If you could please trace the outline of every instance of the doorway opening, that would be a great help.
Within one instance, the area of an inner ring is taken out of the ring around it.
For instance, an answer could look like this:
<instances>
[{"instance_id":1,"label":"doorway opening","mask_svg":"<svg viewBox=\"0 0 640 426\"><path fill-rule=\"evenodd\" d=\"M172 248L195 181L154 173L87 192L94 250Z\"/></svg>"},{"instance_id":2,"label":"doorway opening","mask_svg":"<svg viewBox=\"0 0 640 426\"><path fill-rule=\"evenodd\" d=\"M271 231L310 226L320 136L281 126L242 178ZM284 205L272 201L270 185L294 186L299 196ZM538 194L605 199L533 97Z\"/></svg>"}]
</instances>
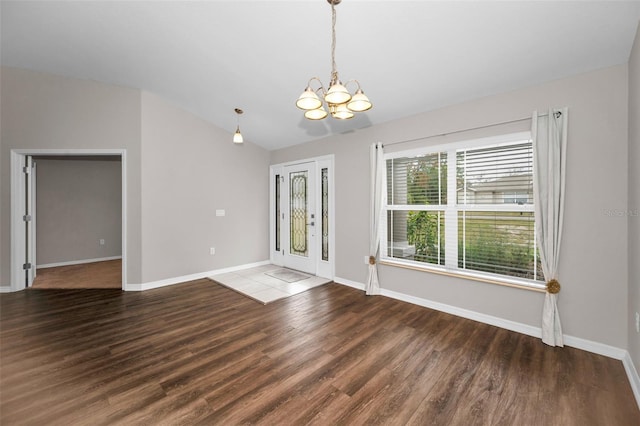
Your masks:
<instances>
[{"instance_id":1,"label":"doorway opening","mask_svg":"<svg viewBox=\"0 0 640 426\"><path fill-rule=\"evenodd\" d=\"M18 291L29 287L42 288L125 288L126 282L126 150L11 150L11 291Z\"/></svg>"},{"instance_id":2,"label":"doorway opening","mask_svg":"<svg viewBox=\"0 0 640 426\"><path fill-rule=\"evenodd\" d=\"M270 260L272 264L333 280L335 270L334 225L334 157L331 155L275 165L270 167Z\"/></svg>"}]
</instances>

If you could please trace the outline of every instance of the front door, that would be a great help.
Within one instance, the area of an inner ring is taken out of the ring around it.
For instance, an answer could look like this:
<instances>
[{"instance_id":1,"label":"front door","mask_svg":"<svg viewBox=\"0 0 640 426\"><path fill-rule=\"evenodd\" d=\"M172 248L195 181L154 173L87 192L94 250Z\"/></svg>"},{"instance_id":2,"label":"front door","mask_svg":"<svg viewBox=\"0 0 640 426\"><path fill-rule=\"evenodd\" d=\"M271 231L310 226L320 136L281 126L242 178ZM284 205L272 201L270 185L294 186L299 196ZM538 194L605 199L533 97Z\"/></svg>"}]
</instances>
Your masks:
<instances>
[{"instance_id":1,"label":"front door","mask_svg":"<svg viewBox=\"0 0 640 426\"><path fill-rule=\"evenodd\" d=\"M317 221L315 201L315 191L316 167L315 163L304 163L284 167L283 179L281 179L281 190L280 209L283 220L282 241L284 259L283 266L312 274L316 274L316 225Z\"/></svg>"}]
</instances>

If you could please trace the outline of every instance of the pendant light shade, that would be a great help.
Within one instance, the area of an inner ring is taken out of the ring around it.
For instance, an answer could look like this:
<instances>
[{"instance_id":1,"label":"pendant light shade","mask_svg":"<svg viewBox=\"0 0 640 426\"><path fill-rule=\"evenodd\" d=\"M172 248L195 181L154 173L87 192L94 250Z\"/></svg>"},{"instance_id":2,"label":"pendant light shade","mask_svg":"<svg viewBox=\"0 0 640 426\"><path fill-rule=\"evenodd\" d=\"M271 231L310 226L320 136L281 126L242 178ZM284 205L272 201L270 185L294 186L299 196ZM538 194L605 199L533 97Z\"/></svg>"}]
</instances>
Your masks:
<instances>
[{"instance_id":1,"label":"pendant light shade","mask_svg":"<svg viewBox=\"0 0 640 426\"><path fill-rule=\"evenodd\" d=\"M368 98L361 89L358 89L351 99L347 104L347 108L352 111L357 112L362 112L371 109L372 105Z\"/></svg>"},{"instance_id":2,"label":"pendant light shade","mask_svg":"<svg viewBox=\"0 0 640 426\"><path fill-rule=\"evenodd\" d=\"M233 136L233 142L237 144L241 144L244 142L243 137L240 131L239 126Z\"/></svg>"},{"instance_id":3,"label":"pendant light shade","mask_svg":"<svg viewBox=\"0 0 640 426\"><path fill-rule=\"evenodd\" d=\"M297 107L304 110L314 110L319 108L323 105L317 94L308 85L304 92L301 94L296 103Z\"/></svg>"},{"instance_id":4,"label":"pendant light shade","mask_svg":"<svg viewBox=\"0 0 640 426\"><path fill-rule=\"evenodd\" d=\"M331 105L330 108L331 114L333 118L344 120L345 119L349 119L353 117L354 113L350 110L348 109L346 104L342 102L342 104L335 105Z\"/></svg>"},{"instance_id":5,"label":"pendant light shade","mask_svg":"<svg viewBox=\"0 0 640 426\"><path fill-rule=\"evenodd\" d=\"M328 115L327 108L333 118L340 119L349 119L353 117L355 112L361 112L366 111L372 108L372 104L362 90L357 80L349 80L344 84L339 80L335 58L336 34L336 11L335 6L341 3L341 0L326 0L331 5L332 19L332 42L331 49L332 71L328 90L326 90L321 80L317 77L311 78L306 88L296 101L296 106L305 111L304 116L310 120L319 120L323 119ZM357 86L356 92L352 95L347 88L348 84L354 82ZM311 87L311 83L314 79L319 83L320 87L315 90ZM317 96L319 91L322 96ZM323 99L325 106L323 106Z\"/></svg>"},{"instance_id":6,"label":"pendant light shade","mask_svg":"<svg viewBox=\"0 0 640 426\"><path fill-rule=\"evenodd\" d=\"M320 104L320 108L315 109L311 110L305 112L304 116L308 119L313 120L320 120L325 118L328 114L326 110Z\"/></svg>"},{"instance_id":7,"label":"pendant light shade","mask_svg":"<svg viewBox=\"0 0 640 426\"><path fill-rule=\"evenodd\" d=\"M329 88L327 93L324 98L327 103L332 104L342 104L347 102L351 99L351 95L346 88L340 81L335 81Z\"/></svg>"}]
</instances>

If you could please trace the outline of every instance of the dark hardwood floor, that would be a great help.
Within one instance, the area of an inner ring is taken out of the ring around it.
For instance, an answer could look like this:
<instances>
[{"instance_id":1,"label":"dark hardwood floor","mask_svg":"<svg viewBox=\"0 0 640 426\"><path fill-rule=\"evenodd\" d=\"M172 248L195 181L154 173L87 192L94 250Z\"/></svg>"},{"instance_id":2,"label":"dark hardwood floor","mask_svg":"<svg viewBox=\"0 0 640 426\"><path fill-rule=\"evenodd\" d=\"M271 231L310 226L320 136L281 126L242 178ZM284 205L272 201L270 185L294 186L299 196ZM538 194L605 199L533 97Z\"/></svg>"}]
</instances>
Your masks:
<instances>
[{"instance_id":1,"label":"dark hardwood floor","mask_svg":"<svg viewBox=\"0 0 640 426\"><path fill-rule=\"evenodd\" d=\"M378 424L401 425L640 425L640 414L621 362L572 348L550 348L537 339L384 297L366 297L362 292L332 283L264 306L208 280L201 280L144 292L123 292L119 290L36 290L0 295L0 424L5 425L183 425L198 424L337 425Z\"/></svg>"}]
</instances>

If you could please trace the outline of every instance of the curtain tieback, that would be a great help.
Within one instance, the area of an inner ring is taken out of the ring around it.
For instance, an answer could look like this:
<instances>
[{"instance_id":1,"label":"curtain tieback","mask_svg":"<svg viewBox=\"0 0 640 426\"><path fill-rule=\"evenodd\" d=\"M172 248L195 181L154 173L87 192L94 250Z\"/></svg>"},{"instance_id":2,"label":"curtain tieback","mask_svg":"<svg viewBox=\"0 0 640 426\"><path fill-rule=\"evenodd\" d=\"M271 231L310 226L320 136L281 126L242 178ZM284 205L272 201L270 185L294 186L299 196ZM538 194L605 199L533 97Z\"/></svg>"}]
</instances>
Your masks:
<instances>
[{"instance_id":1,"label":"curtain tieback","mask_svg":"<svg viewBox=\"0 0 640 426\"><path fill-rule=\"evenodd\" d=\"M376 257L374 256L369 256L369 264L371 265L375 265L376 263Z\"/></svg>"},{"instance_id":2,"label":"curtain tieback","mask_svg":"<svg viewBox=\"0 0 640 426\"><path fill-rule=\"evenodd\" d=\"M556 294L560 292L561 286L559 282L555 279L550 279L546 284L546 289L548 293L552 294Z\"/></svg>"}]
</instances>

